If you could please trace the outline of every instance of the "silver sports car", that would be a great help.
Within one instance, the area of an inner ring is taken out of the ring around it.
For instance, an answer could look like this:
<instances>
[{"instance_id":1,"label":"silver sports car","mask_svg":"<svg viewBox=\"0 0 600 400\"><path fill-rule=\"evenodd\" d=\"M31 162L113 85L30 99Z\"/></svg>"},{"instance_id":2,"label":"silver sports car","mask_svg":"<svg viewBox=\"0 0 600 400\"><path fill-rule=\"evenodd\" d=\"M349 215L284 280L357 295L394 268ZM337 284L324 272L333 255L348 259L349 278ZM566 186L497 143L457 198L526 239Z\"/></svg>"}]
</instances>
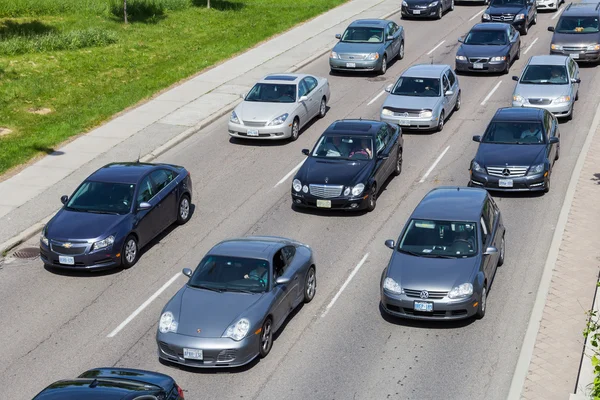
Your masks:
<instances>
[{"instance_id":1,"label":"silver sports car","mask_svg":"<svg viewBox=\"0 0 600 400\"><path fill-rule=\"evenodd\" d=\"M246 365L258 356L264 357L271 351L273 336L294 309L302 302L309 303L316 293L316 268L311 247L293 240L279 237L256 236L227 240L215 245L202 260L194 272L186 268L182 272L190 278L187 284L176 293L163 309L158 326L157 339L159 359L192 367L228 367Z\"/></svg>"},{"instance_id":2,"label":"silver sports car","mask_svg":"<svg viewBox=\"0 0 600 400\"><path fill-rule=\"evenodd\" d=\"M297 139L301 128L315 117L323 118L327 111L327 103L330 98L330 92L329 81L325 78L303 74L293 74L276 74L267 76L254 85L245 97L243 102L236 106L230 117L228 128L229 134L234 137L256 139L284 139L289 138L293 141Z\"/></svg>"}]
</instances>

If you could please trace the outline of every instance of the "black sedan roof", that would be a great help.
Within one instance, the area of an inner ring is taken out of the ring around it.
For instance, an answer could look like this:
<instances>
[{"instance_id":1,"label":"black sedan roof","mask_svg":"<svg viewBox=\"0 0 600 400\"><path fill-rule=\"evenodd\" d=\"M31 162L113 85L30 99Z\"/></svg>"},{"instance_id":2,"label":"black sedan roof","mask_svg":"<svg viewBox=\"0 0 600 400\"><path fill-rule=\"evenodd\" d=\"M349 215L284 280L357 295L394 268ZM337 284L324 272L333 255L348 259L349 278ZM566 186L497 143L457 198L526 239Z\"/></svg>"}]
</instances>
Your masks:
<instances>
[{"instance_id":1,"label":"black sedan roof","mask_svg":"<svg viewBox=\"0 0 600 400\"><path fill-rule=\"evenodd\" d=\"M100 182L135 184L145 175L153 170L166 166L177 169L182 169L182 167L166 164L139 163L137 162L123 162L121 163L114 163L108 164L102 167L89 176L88 180Z\"/></svg>"},{"instance_id":2,"label":"black sedan roof","mask_svg":"<svg viewBox=\"0 0 600 400\"><path fill-rule=\"evenodd\" d=\"M442 221L461 221L478 222L481 215L484 201L487 195L487 191L479 188L461 187L439 187L430 191L420 202L415 209L411 217L415 219L444 220Z\"/></svg>"},{"instance_id":3,"label":"black sedan roof","mask_svg":"<svg viewBox=\"0 0 600 400\"><path fill-rule=\"evenodd\" d=\"M507 107L503 108L499 108L491 121L501 121L538 122L543 121L544 114L544 110L536 108L516 107Z\"/></svg>"},{"instance_id":4,"label":"black sedan roof","mask_svg":"<svg viewBox=\"0 0 600 400\"><path fill-rule=\"evenodd\" d=\"M356 120L348 119L346 120L339 120L334 122L325 130L324 134L337 134L352 135L371 136L375 136L381 127L381 126L386 124L385 122L370 120L361 120L363 119Z\"/></svg>"}]
</instances>

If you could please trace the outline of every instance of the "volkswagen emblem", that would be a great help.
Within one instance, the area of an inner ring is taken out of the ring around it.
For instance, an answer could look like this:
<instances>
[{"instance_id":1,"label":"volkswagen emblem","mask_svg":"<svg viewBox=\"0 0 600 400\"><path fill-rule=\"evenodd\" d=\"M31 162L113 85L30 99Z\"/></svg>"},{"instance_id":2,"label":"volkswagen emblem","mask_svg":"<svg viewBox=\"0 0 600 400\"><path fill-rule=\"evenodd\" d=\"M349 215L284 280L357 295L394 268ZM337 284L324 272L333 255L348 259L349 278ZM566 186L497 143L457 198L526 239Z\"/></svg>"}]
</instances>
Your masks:
<instances>
[{"instance_id":1,"label":"volkswagen emblem","mask_svg":"<svg viewBox=\"0 0 600 400\"><path fill-rule=\"evenodd\" d=\"M197 333L200 334L201 333L201 329L197 329Z\"/></svg>"},{"instance_id":2,"label":"volkswagen emblem","mask_svg":"<svg viewBox=\"0 0 600 400\"><path fill-rule=\"evenodd\" d=\"M425 299L426 299L430 296L429 295L428 291L424 290L420 292L420 298Z\"/></svg>"},{"instance_id":3,"label":"volkswagen emblem","mask_svg":"<svg viewBox=\"0 0 600 400\"><path fill-rule=\"evenodd\" d=\"M72 244L69 242L65 243L63 245L64 248L68 248L67 249L72 247Z\"/></svg>"},{"instance_id":4,"label":"volkswagen emblem","mask_svg":"<svg viewBox=\"0 0 600 400\"><path fill-rule=\"evenodd\" d=\"M409 115L409 113L407 112L405 112L400 115L403 117L408 117Z\"/></svg>"},{"instance_id":5,"label":"volkswagen emblem","mask_svg":"<svg viewBox=\"0 0 600 400\"><path fill-rule=\"evenodd\" d=\"M356 57L353 56L349 56L349 59L353 59Z\"/></svg>"},{"instance_id":6,"label":"volkswagen emblem","mask_svg":"<svg viewBox=\"0 0 600 400\"><path fill-rule=\"evenodd\" d=\"M504 168L506 169L503 169L502 174L504 176L510 176L510 170L508 168Z\"/></svg>"},{"instance_id":7,"label":"volkswagen emblem","mask_svg":"<svg viewBox=\"0 0 600 400\"><path fill-rule=\"evenodd\" d=\"M325 183L328 183L328 177L324 177L326 178L324 179Z\"/></svg>"}]
</instances>

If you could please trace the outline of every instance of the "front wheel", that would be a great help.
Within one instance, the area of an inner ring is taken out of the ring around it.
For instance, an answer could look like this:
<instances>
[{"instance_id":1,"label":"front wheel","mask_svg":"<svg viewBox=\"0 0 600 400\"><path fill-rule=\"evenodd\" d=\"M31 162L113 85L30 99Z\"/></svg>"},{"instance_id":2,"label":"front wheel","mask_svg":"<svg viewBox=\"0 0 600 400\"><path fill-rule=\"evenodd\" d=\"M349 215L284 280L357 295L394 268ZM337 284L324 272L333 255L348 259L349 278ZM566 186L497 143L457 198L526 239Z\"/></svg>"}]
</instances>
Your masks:
<instances>
[{"instance_id":1,"label":"front wheel","mask_svg":"<svg viewBox=\"0 0 600 400\"><path fill-rule=\"evenodd\" d=\"M400 45L400 48L398 54L398 59L402 60L404 57L404 50L405 52L404 45L404 41L402 41Z\"/></svg>"},{"instance_id":2,"label":"front wheel","mask_svg":"<svg viewBox=\"0 0 600 400\"><path fill-rule=\"evenodd\" d=\"M520 44L517 52L517 53L515 57L515 61L516 60L520 59L520 49L521 51Z\"/></svg>"},{"instance_id":3,"label":"front wheel","mask_svg":"<svg viewBox=\"0 0 600 400\"><path fill-rule=\"evenodd\" d=\"M367 211L371 212L372 211L376 208L377 194L377 188L375 184L374 184L369 194L368 202Z\"/></svg>"},{"instance_id":4,"label":"front wheel","mask_svg":"<svg viewBox=\"0 0 600 400\"><path fill-rule=\"evenodd\" d=\"M178 211L177 224L182 225L188 222L190 218L190 201L189 196L186 194L181 197L179 204Z\"/></svg>"},{"instance_id":5,"label":"front wheel","mask_svg":"<svg viewBox=\"0 0 600 400\"><path fill-rule=\"evenodd\" d=\"M505 252L505 239L503 235L501 242L500 253L498 262L498 266L502 266L504 264Z\"/></svg>"},{"instance_id":6,"label":"front wheel","mask_svg":"<svg viewBox=\"0 0 600 400\"><path fill-rule=\"evenodd\" d=\"M481 297L478 306L476 313L476 317L477 319L481 319L485 316L487 299L487 291L485 285L482 289Z\"/></svg>"},{"instance_id":7,"label":"front wheel","mask_svg":"<svg viewBox=\"0 0 600 400\"><path fill-rule=\"evenodd\" d=\"M383 75L386 73L387 69L387 57L384 55L383 55L381 67L379 72L382 76Z\"/></svg>"},{"instance_id":8,"label":"front wheel","mask_svg":"<svg viewBox=\"0 0 600 400\"><path fill-rule=\"evenodd\" d=\"M440 114L439 119L438 125L437 127L437 131L440 132L443 130L445 119L445 115L443 110Z\"/></svg>"},{"instance_id":9,"label":"front wheel","mask_svg":"<svg viewBox=\"0 0 600 400\"><path fill-rule=\"evenodd\" d=\"M534 18L532 22L532 26L534 24L537 24L537 11L534 15Z\"/></svg>"},{"instance_id":10,"label":"front wheel","mask_svg":"<svg viewBox=\"0 0 600 400\"><path fill-rule=\"evenodd\" d=\"M266 357L269 353L272 347L273 338L272 325L272 320L268 317L263 324L261 329L260 336L259 347L259 354L261 358Z\"/></svg>"},{"instance_id":11,"label":"front wheel","mask_svg":"<svg viewBox=\"0 0 600 400\"><path fill-rule=\"evenodd\" d=\"M122 260L122 265L124 269L130 268L137 262L139 249L138 248L138 243L136 239L133 235L129 235L126 239L123 248L121 256Z\"/></svg>"},{"instance_id":12,"label":"front wheel","mask_svg":"<svg viewBox=\"0 0 600 400\"><path fill-rule=\"evenodd\" d=\"M312 301L316 293L316 285L317 285L315 268L312 265L308 270L305 281L304 299L304 303L308 303Z\"/></svg>"},{"instance_id":13,"label":"front wheel","mask_svg":"<svg viewBox=\"0 0 600 400\"><path fill-rule=\"evenodd\" d=\"M455 105L455 111L458 111L460 109L461 105L461 92L459 91Z\"/></svg>"},{"instance_id":14,"label":"front wheel","mask_svg":"<svg viewBox=\"0 0 600 400\"><path fill-rule=\"evenodd\" d=\"M544 190L544 193L548 193L550 190L551 185L550 184L550 176L547 177L549 178L547 178Z\"/></svg>"},{"instance_id":15,"label":"front wheel","mask_svg":"<svg viewBox=\"0 0 600 400\"><path fill-rule=\"evenodd\" d=\"M318 117L320 118L324 118L326 114L327 108L326 103L326 99L327 98L323 97L320 104Z\"/></svg>"},{"instance_id":16,"label":"front wheel","mask_svg":"<svg viewBox=\"0 0 600 400\"><path fill-rule=\"evenodd\" d=\"M507 56L506 65L504 72L504 74L508 74L510 70L511 62L510 57Z\"/></svg>"},{"instance_id":17,"label":"front wheel","mask_svg":"<svg viewBox=\"0 0 600 400\"><path fill-rule=\"evenodd\" d=\"M298 139L299 135L299 121L297 117L293 120L291 131L291 135L290 139L291 141L295 141Z\"/></svg>"},{"instance_id":18,"label":"front wheel","mask_svg":"<svg viewBox=\"0 0 600 400\"><path fill-rule=\"evenodd\" d=\"M523 35L523 36L527 35L528 31L528 21L525 21L523 28L520 31L521 35Z\"/></svg>"},{"instance_id":19,"label":"front wheel","mask_svg":"<svg viewBox=\"0 0 600 400\"><path fill-rule=\"evenodd\" d=\"M443 13L442 6L440 3L436 17L437 20L438 18L438 20L442 18L443 17Z\"/></svg>"},{"instance_id":20,"label":"front wheel","mask_svg":"<svg viewBox=\"0 0 600 400\"><path fill-rule=\"evenodd\" d=\"M452 11L455 9L455 1L453 0L451 0L451 2L449 10Z\"/></svg>"},{"instance_id":21,"label":"front wheel","mask_svg":"<svg viewBox=\"0 0 600 400\"><path fill-rule=\"evenodd\" d=\"M401 174L402 170L402 149L399 149L397 157L397 161L395 166L394 173L395 176L399 176Z\"/></svg>"}]
</instances>

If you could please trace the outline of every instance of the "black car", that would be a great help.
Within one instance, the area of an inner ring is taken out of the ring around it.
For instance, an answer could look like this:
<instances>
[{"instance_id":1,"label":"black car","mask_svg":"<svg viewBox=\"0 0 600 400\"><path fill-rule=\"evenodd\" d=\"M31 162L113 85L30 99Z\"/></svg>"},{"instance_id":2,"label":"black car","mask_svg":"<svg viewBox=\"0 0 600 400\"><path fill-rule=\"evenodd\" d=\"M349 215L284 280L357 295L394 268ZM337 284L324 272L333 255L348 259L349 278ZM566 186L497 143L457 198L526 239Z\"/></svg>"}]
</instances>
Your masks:
<instances>
[{"instance_id":1,"label":"black car","mask_svg":"<svg viewBox=\"0 0 600 400\"><path fill-rule=\"evenodd\" d=\"M502 22L511 24L520 31L522 35L526 35L530 26L537 22L537 8L535 0L491 0L489 7L484 12L482 15L482 22Z\"/></svg>"},{"instance_id":2,"label":"black car","mask_svg":"<svg viewBox=\"0 0 600 400\"><path fill-rule=\"evenodd\" d=\"M45 265L56 268L84 270L102 270L120 266L128 268L134 265L138 259L140 249L173 223L185 224L191 215L192 183L190 173L183 167L166 164L132 163L113 163L100 168L86 179L75 191L71 197L62 196L61 200L64 205L42 230L40 238L40 256Z\"/></svg>"},{"instance_id":3,"label":"black car","mask_svg":"<svg viewBox=\"0 0 600 400\"><path fill-rule=\"evenodd\" d=\"M149 400L153 399L172 400L184 400L183 390L179 387L173 378L164 374L135 369L117 368L97 368L85 372L75 379L61 380L52 384L35 396L33 400L84 400L88 399L117 400Z\"/></svg>"},{"instance_id":4,"label":"black car","mask_svg":"<svg viewBox=\"0 0 600 400\"><path fill-rule=\"evenodd\" d=\"M411 17L413 18L420 17L441 19L445 11L450 11L454 10L455 2L454 0L402 0L401 13L403 18Z\"/></svg>"},{"instance_id":5,"label":"black car","mask_svg":"<svg viewBox=\"0 0 600 400\"><path fill-rule=\"evenodd\" d=\"M464 38L459 38L459 42L462 43L458 50L455 59L455 67L457 72L501 72L508 73L512 62L518 59L520 55L521 40L520 35L513 26L505 23L479 23L474 26Z\"/></svg>"},{"instance_id":6,"label":"black car","mask_svg":"<svg viewBox=\"0 0 600 400\"><path fill-rule=\"evenodd\" d=\"M477 153L471 164L470 170L471 176L469 186L482 187L489 190L504 191L549 191L551 175L554 163L559 157L559 142L560 134L557 119L548 110L537 108L528 108L515 107L498 109L488 126L483 136L473 136L473 140L480 143Z\"/></svg>"},{"instance_id":7,"label":"black car","mask_svg":"<svg viewBox=\"0 0 600 400\"><path fill-rule=\"evenodd\" d=\"M292 201L295 206L345 210L375 209L378 191L390 175L397 175L401 174L403 141L401 128L384 122L369 120L341 120L333 122L320 137L312 152L307 149L301 150L308 157L294 178L291 191Z\"/></svg>"}]
</instances>

